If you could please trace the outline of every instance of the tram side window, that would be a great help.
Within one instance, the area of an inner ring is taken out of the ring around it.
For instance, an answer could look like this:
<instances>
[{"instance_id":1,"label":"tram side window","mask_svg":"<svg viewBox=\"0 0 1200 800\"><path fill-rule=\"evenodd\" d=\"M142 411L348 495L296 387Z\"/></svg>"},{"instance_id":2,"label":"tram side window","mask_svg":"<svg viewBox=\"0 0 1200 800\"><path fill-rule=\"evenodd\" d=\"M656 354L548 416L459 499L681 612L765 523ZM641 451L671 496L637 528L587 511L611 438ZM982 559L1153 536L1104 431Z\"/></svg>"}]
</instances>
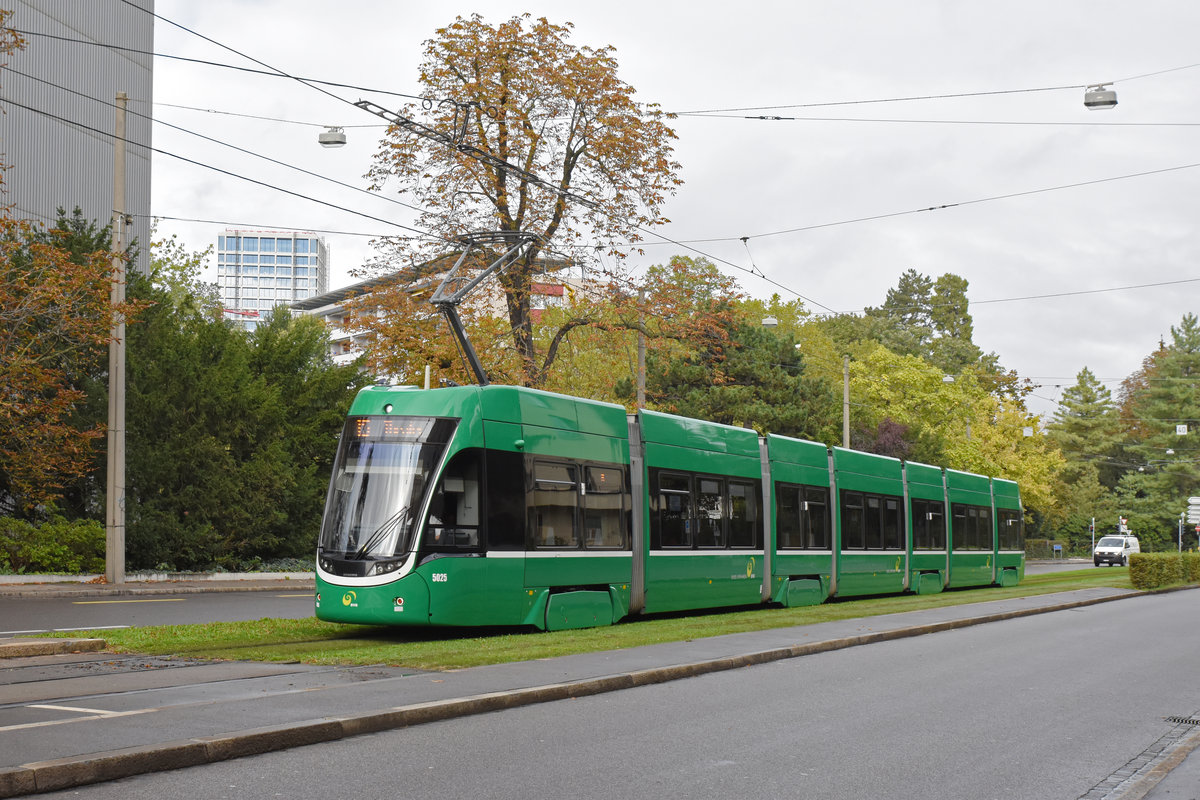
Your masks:
<instances>
[{"instance_id":1,"label":"tram side window","mask_svg":"<svg viewBox=\"0 0 1200 800\"><path fill-rule=\"evenodd\" d=\"M900 497L844 491L842 495L842 550L864 550L903 549Z\"/></svg>"},{"instance_id":2,"label":"tram side window","mask_svg":"<svg viewBox=\"0 0 1200 800\"><path fill-rule=\"evenodd\" d=\"M658 475L659 488L658 499L658 522L659 546L665 548L692 547L691 529L691 497L690 480L687 475L664 473Z\"/></svg>"},{"instance_id":3,"label":"tram side window","mask_svg":"<svg viewBox=\"0 0 1200 800\"><path fill-rule=\"evenodd\" d=\"M650 490L653 503L651 514L650 547L654 549L698 548L709 549L758 548L763 546L761 485L753 481L713 475L663 471L653 468L650 472Z\"/></svg>"},{"instance_id":4,"label":"tram side window","mask_svg":"<svg viewBox=\"0 0 1200 800\"><path fill-rule=\"evenodd\" d=\"M900 512L900 501L896 498L885 498L883 510L883 548L888 549L901 549L904 545L902 532Z\"/></svg>"},{"instance_id":5,"label":"tram side window","mask_svg":"<svg viewBox=\"0 0 1200 800\"><path fill-rule=\"evenodd\" d=\"M866 510L864 520L866 549L883 549L883 532L881 510L881 498L868 495L865 499Z\"/></svg>"},{"instance_id":6,"label":"tram side window","mask_svg":"<svg viewBox=\"0 0 1200 800\"><path fill-rule=\"evenodd\" d=\"M624 471L618 468L587 466L585 470L585 491L583 502L584 533L586 545L589 549L620 549L625 547Z\"/></svg>"},{"instance_id":7,"label":"tram side window","mask_svg":"<svg viewBox=\"0 0 1200 800\"><path fill-rule=\"evenodd\" d=\"M775 487L778 547L782 549L830 549L830 527L828 496L828 489L809 486L800 486L777 483Z\"/></svg>"},{"instance_id":8,"label":"tram side window","mask_svg":"<svg viewBox=\"0 0 1200 800\"><path fill-rule=\"evenodd\" d=\"M831 549L831 523L829 509L829 489L813 487L806 487L804 493L804 518L805 546L810 549Z\"/></svg>"},{"instance_id":9,"label":"tram side window","mask_svg":"<svg viewBox=\"0 0 1200 800\"><path fill-rule=\"evenodd\" d=\"M912 514L914 549L919 550L943 550L946 546L946 530L944 516L944 504L940 501L934 501L914 499L912 503Z\"/></svg>"},{"instance_id":10,"label":"tram side window","mask_svg":"<svg viewBox=\"0 0 1200 800\"><path fill-rule=\"evenodd\" d=\"M696 532L696 546L706 548L721 548L725 546L724 523L724 501L723 481L719 479L702 477L696 479L696 515L697 519Z\"/></svg>"},{"instance_id":11,"label":"tram side window","mask_svg":"<svg viewBox=\"0 0 1200 800\"><path fill-rule=\"evenodd\" d=\"M434 491L425 525L424 543L427 548L434 551L477 549L480 543L481 500L479 458L479 451L470 450L457 453L443 473Z\"/></svg>"},{"instance_id":12,"label":"tram side window","mask_svg":"<svg viewBox=\"0 0 1200 800\"><path fill-rule=\"evenodd\" d=\"M525 501L525 457L519 453L494 450L488 450L486 456L487 511L485 518L488 548L494 550L524 550L526 546L525 531L526 506Z\"/></svg>"},{"instance_id":13,"label":"tram side window","mask_svg":"<svg viewBox=\"0 0 1200 800\"><path fill-rule=\"evenodd\" d=\"M985 507L963 504L952 505L954 546L954 550L992 550L992 531L990 509Z\"/></svg>"},{"instance_id":14,"label":"tram side window","mask_svg":"<svg viewBox=\"0 0 1200 800\"><path fill-rule=\"evenodd\" d=\"M805 547L804 530L802 516L802 489L798 486L775 484L777 544L780 549L800 549Z\"/></svg>"},{"instance_id":15,"label":"tram side window","mask_svg":"<svg viewBox=\"0 0 1200 800\"><path fill-rule=\"evenodd\" d=\"M967 536L967 524L974 526L974 518L967 518L967 507L959 503L955 503L949 511L953 518L954 548L958 551L967 551L967 549L973 549L972 544L974 540L974 531L971 531L970 542Z\"/></svg>"},{"instance_id":16,"label":"tram side window","mask_svg":"<svg viewBox=\"0 0 1200 800\"><path fill-rule=\"evenodd\" d=\"M729 527L729 545L733 548L752 548L756 546L756 533L760 516L759 510L758 495L755 485L731 480L728 485L730 518Z\"/></svg>"},{"instance_id":17,"label":"tram side window","mask_svg":"<svg viewBox=\"0 0 1200 800\"><path fill-rule=\"evenodd\" d=\"M579 543L575 518L578 491L577 470L576 465L545 462L535 462L533 470L533 485L529 495L528 528L533 546L537 548L567 548L578 547Z\"/></svg>"},{"instance_id":18,"label":"tram side window","mask_svg":"<svg viewBox=\"0 0 1200 800\"><path fill-rule=\"evenodd\" d=\"M842 525L842 549L865 549L866 545L864 522L864 503L863 494L856 492L843 492L841 521Z\"/></svg>"},{"instance_id":19,"label":"tram side window","mask_svg":"<svg viewBox=\"0 0 1200 800\"><path fill-rule=\"evenodd\" d=\"M999 525L999 547L1003 550L1024 550L1023 519L1020 511L1008 509L998 509L997 513Z\"/></svg>"}]
</instances>

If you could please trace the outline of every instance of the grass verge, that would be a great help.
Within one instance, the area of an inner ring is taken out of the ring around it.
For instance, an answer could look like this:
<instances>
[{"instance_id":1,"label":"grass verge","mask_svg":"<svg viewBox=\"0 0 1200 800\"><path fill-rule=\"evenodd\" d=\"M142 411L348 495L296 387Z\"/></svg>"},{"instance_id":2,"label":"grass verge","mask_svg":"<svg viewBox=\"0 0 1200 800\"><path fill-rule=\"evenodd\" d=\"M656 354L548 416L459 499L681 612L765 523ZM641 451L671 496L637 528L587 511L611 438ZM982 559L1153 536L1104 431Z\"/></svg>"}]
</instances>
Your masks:
<instances>
[{"instance_id":1,"label":"grass verge","mask_svg":"<svg viewBox=\"0 0 1200 800\"><path fill-rule=\"evenodd\" d=\"M1127 568L1090 569L1029 576L1018 586L959 590L930 595L903 595L834 601L817 606L797 608L766 607L713 613L655 616L603 628L548 633L509 629L403 629L347 625L307 619L261 619L256 621L149 627L76 633L106 640L110 651L209 659L303 662L313 664L383 664L426 670L443 670L552 657L793 626L1098 587L1131 588Z\"/></svg>"}]
</instances>

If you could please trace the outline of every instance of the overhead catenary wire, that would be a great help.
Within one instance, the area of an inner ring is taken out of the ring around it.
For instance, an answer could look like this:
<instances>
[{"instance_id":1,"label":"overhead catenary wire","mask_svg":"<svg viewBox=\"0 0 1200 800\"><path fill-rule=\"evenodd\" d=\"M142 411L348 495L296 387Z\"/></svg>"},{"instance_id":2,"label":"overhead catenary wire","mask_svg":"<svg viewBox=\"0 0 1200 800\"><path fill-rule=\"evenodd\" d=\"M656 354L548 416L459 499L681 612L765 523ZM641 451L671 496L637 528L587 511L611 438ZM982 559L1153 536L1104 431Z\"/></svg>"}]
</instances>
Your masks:
<instances>
[{"instance_id":1,"label":"overhead catenary wire","mask_svg":"<svg viewBox=\"0 0 1200 800\"><path fill-rule=\"evenodd\" d=\"M842 117L830 117L759 115L754 116L727 114L708 114L704 118L741 120L858 123L971 125L981 126L1082 127L1200 127L1199 122L1131 122L1100 120L1078 121L1033 121L1011 120L976 120Z\"/></svg>"},{"instance_id":2,"label":"overhead catenary wire","mask_svg":"<svg viewBox=\"0 0 1200 800\"><path fill-rule=\"evenodd\" d=\"M236 151L334 184L424 214L426 210L385 195L367 190L272 157L172 124L128 108L126 113L139 117L168 128L182 132ZM39 82L98 103L116 108L114 102L99 98L26 73L11 67L5 67L8 71L28 79Z\"/></svg>"},{"instance_id":3,"label":"overhead catenary wire","mask_svg":"<svg viewBox=\"0 0 1200 800\"><path fill-rule=\"evenodd\" d=\"M947 99L955 99L1036 93L1087 88L1091 84L1068 84L1056 86L876 98L836 101L733 107L665 112L670 116L695 116L718 115L747 111L854 106ZM221 62L176 55L87 39L13 28L21 36L42 37L79 45L100 47L132 53L273 77L301 80L306 83L392 96L415 100L425 100L424 96L309 77L293 76L257 61L264 69L257 69ZM1123 78L1109 83L1121 83L1198 67L1200 64L1190 64ZM1100 121L1092 123L981 123L986 124L1073 124L1112 125L1129 124ZM155 14L160 19L194 35L201 35L186 27ZM225 47L211 38L202 37L214 44ZM242 57L250 57L230 48L226 48ZM1195 124L1191 123L1141 123L1146 124ZM320 123L297 123L316 125ZM212 110L216 113L229 113Z\"/></svg>"},{"instance_id":4,"label":"overhead catenary wire","mask_svg":"<svg viewBox=\"0 0 1200 800\"><path fill-rule=\"evenodd\" d=\"M562 196L587 205L597 206L594 201L574 194L524 169L477 148L454 141L455 137L428 127L369 101L351 101L327 90L316 84L292 75L185 26L127 0L120 0L124 4L143 12L272 71L279 76L289 78L343 103L368 111L429 140L448 146L465 156L495 169L502 169Z\"/></svg>"},{"instance_id":5,"label":"overhead catenary wire","mask_svg":"<svg viewBox=\"0 0 1200 800\"><path fill-rule=\"evenodd\" d=\"M694 116L751 111L765 111L804 108L835 107L854 105L866 105L942 99L953 99L1055 91L1084 89L1088 84L1073 84L1047 87L921 95L839 101L737 107L671 112L676 116Z\"/></svg>"},{"instance_id":6,"label":"overhead catenary wire","mask_svg":"<svg viewBox=\"0 0 1200 800\"><path fill-rule=\"evenodd\" d=\"M1056 297L1079 294L1086 294L1094 292L1107 291L1121 291L1136 288L1144 288L1142 287L1110 287L1112 288L1087 291L1061 293L1046 295L1039 295L1030 297L1016 298L1006 298L982 301L974 301L977 303L987 303L1010 302L1020 300L1039 299L1047 297ZM752 275L765 278L762 272L754 262L753 256L751 254L750 261L753 268L748 270L742 269ZM1166 284L1146 284L1145 286L1168 285ZM748 237L742 237L744 244ZM1148 73L1147 75L1156 74L1160 73ZM1183 283L1187 281L1180 281L1177 283ZM787 287L781 287L791 291ZM932 209L921 209L924 210L934 210ZM1177 282L1167 282L1171 284ZM749 248L747 244L747 252ZM730 262L723 262L728 264Z\"/></svg>"},{"instance_id":7,"label":"overhead catenary wire","mask_svg":"<svg viewBox=\"0 0 1200 800\"><path fill-rule=\"evenodd\" d=\"M286 119L261 115L248 114L179 104L160 102L155 102L154 105L162 107L189 110L248 119L320 128L327 128L331 126L322 123ZM382 128L389 127L385 124L365 124L355 125L343 124L336 127L347 129Z\"/></svg>"},{"instance_id":8,"label":"overhead catenary wire","mask_svg":"<svg viewBox=\"0 0 1200 800\"><path fill-rule=\"evenodd\" d=\"M364 91L408 99L423 100L421 96L312 78L291 76L260 62L254 61L266 69L256 69L220 62L175 55L86 39L58 35L45 32L33 31L9 28L21 36L41 37L80 45L95 46L140 55L144 55L190 63L273 77L283 77L311 84ZM150 14L166 22L223 47L220 43L199 34L125 0L120 0L128 5ZM229 48L225 48L245 58L254 59Z\"/></svg>"},{"instance_id":9,"label":"overhead catenary wire","mask_svg":"<svg viewBox=\"0 0 1200 800\"><path fill-rule=\"evenodd\" d=\"M158 148L135 142L132 145L237 179L322 205L427 237L432 240L441 240L449 244L459 244L454 240L393 221L359 211L243 175ZM86 125L10 99L5 99L1 102L21 108L102 136L113 137L111 132Z\"/></svg>"},{"instance_id":10,"label":"overhead catenary wire","mask_svg":"<svg viewBox=\"0 0 1200 800\"><path fill-rule=\"evenodd\" d=\"M1065 86L1041 87L1034 88L934 95L923 95L828 103L795 104L765 107L746 107L734 109L719 109L714 112L811 107L875 103L888 103L906 101L1053 91L1068 89L1086 88L1086 84L1073 84ZM1083 186L1131 177L1136 177L1192 167L1200 165L1194 164L1125 176L1083 182L1066 186L1052 187L936 206L911 211L814 226L810 226L766 233L758 236L771 236L854 222L955 207L994 200L1003 199L1059 189ZM127 0L121 0L125 4L142 11L237 55L269 69L273 75L290 78L343 102L354 105L348 100L321 88L313 82L292 76L259 60L155 13L147 10ZM756 265L748 268L703 252L682 241L675 240L655 231L649 231L639 227L635 229L668 243L680 246L761 279L808 302L836 314L831 308L804 296L790 287L766 277ZM1173 70L1164 70L1157 73L1147 73L1144 77ZM679 112L684 113L715 113L711 112Z\"/></svg>"}]
</instances>

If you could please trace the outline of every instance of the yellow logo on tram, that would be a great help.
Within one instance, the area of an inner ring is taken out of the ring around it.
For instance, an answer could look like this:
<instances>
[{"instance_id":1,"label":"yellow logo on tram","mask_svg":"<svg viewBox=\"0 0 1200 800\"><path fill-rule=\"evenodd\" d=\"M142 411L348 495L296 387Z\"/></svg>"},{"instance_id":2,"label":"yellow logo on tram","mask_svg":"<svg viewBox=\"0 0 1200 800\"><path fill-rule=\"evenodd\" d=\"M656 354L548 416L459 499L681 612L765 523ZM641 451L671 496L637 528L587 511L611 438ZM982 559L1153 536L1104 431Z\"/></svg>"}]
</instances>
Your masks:
<instances>
[{"instance_id":1,"label":"yellow logo on tram","mask_svg":"<svg viewBox=\"0 0 1200 800\"><path fill-rule=\"evenodd\" d=\"M750 558L747 564L746 573L747 578L752 578L755 566L755 558Z\"/></svg>"},{"instance_id":2,"label":"yellow logo on tram","mask_svg":"<svg viewBox=\"0 0 1200 800\"><path fill-rule=\"evenodd\" d=\"M342 602L344 606L349 606L356 602L356 593L353 591L348 591L343 595Z\"/></svg>"}]
</instances>

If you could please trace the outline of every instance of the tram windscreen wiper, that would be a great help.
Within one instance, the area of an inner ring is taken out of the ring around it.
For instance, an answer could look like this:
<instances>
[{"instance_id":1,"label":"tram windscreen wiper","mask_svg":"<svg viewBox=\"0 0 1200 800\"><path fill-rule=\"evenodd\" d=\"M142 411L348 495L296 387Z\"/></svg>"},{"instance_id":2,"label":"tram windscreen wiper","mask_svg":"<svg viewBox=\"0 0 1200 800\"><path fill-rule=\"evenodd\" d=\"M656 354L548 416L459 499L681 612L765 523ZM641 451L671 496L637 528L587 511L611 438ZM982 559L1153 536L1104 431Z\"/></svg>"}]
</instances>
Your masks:
<instances>
[{"instance_id":1,"label":"tram windscreen wiper","mask_svg":"<svg viewBox=\"0 0 1200 800\"><path fill-rule=\"evenodd\" d=\"M358 559L362 558L388 536L399 525L407 518L410 506L405 506L380 525L368 538L364 544L355 551L353 558Z\"/></svg>"}]
</instances>

